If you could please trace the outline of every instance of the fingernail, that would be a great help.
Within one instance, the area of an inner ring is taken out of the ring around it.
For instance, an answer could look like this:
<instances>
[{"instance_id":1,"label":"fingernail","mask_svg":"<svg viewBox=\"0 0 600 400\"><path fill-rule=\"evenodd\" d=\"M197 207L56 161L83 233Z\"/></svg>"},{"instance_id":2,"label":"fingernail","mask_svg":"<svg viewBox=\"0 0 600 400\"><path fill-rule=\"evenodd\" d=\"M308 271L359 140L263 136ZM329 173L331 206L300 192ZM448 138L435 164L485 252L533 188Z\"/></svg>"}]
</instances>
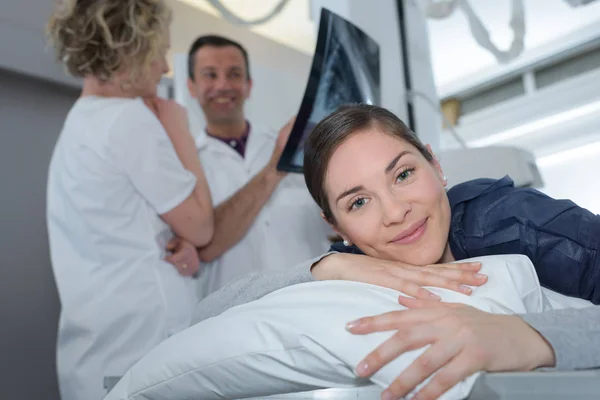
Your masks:
<instances>
[{"instance_id":1,"label":"fingernail","mask_svg":"<svg viewBox=\"0 0 600 400\"><path fill-rule=\"evenodd\" d=\"M467 294L471 294L472 293L472 289L465 285L460 285L460 287L459 287L462 292Z\"/></svg>"},{"instance_id":2,"label":"fingernail","mask_svg":"<svg viewBox=\"0 0 600 400\"><path fill-rule=\"evenodd\" d=\"M429 297L435 300L441 300L441 297L433 293L429 293Z\"/></svg>"},{"instance_id":3,"label":"fingernail","mask_svg":"<svg viewBox=\"0 0 600 400\"><path fill-rule=\"evenodd\" d=\"M486 280L488 278L487 275L482 274L478 273L476 273L475 276L478 279Z\"/></svg>"},{"instance_id":4,"label":"fingernail","mask_svg":"<svg viewBox=\"0 0 600 400\"><path fill-rule=\"evenodd\" d=\"M389 391L387 390L382 393L382 400L395 400L397 399L395 395Z\"/></svg>"},{"instance_id":5,"label":"fingernail","mask_svg":"<svg viewBox=\"0 0 600 400\"><path fill-rule=\"evenodd\" d=\"M351 330L356 328L361 325L361 324L360 320L354 320L356 321L352 321L346 324L346 330L350 331Z\"/></svg>"},{"instance_id":6,"label":"fingernail","mask_svg":"<svg viewBox=\"0 0 600 400\"><path fill-rule=\"evenodd\" d=\"M367 363L366 362L362 362L357 366L356 371L357 375L361 376L365 376L369 374L368 373L369 368Z\"/></svg>"}]
</instances>

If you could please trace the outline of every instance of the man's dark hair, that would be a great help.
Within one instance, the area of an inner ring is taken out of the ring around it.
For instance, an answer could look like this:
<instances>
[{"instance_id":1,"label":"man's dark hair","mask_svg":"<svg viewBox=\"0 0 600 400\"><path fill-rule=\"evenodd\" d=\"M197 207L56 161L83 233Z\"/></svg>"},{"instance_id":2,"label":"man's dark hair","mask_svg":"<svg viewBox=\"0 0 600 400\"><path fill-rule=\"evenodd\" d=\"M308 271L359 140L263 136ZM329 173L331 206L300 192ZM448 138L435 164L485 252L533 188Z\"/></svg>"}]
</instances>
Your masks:
<instances>
[{"instance_id":1,"label":"man's dark hair","mask_svg":"<svg viewBox=\"0 0 600 400\"><path fill-rule=\"evenodd\" d=\"M195 55L199 49L205 46L224 47L233 46L240 50L245 60L246 74L247 81L251 79L248 54L245 48L239 43L224 37L217 35L205 35L197 38L191 46L188 55L188 75L191 80L195 80L194 79Z\"/></svg>"}]
</instances>

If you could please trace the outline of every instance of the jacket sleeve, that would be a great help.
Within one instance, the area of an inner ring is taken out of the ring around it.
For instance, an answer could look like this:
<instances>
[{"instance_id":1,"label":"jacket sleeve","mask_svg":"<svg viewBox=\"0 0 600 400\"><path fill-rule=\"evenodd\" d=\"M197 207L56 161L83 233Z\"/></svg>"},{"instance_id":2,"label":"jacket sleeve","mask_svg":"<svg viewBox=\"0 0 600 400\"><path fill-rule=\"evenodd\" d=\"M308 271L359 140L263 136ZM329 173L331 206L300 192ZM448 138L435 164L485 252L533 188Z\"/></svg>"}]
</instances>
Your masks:
<instances>
[{"instance_id":1,"label":"jacket sleeve","mask_svg":"<svg viewBox=\"0 0 600 400\"><path fill-rule=\"evenodd\" d=\"M192 323L195 324L201 321L218 315L235 306L247 303L251 301L259 299L266 295L275 291L292 285L314 281L314 278L311 273L311 267L323 258L331 253L326 254L283 270L275 270L252 274L243 277L209 295L197 304Z\"/></svg>"},{"instance_id":2,"label":"jacket sleeve","mask_svg":"<svg viewBox=\"0 0 600 400\"><path fill-rule=\"evenodd\" d=\"M568 309L521 315L520 317L544 337L554 350L556 363L555 368L559 370L572 370L577 369L600 368L600 305L581 309Z\"/></svg>"},{"instance_id":3,"label":"jacket sleeve","mask_svg":"<svg viewBox=\"0 0 600 400\"><path fill-rule=\"evenodd\" d=\"M457 212L452 214L455 235L451 240L451 247L455 257L460 258L499 254L522 254L528 256L534 264L542 285L560 293L589 300L600 305L600 217L580 207L568 200L556 200L536 190L525 188L515 188L511 186L497 188L476 198L457 205Z\"/></svg>"}]
</instances>

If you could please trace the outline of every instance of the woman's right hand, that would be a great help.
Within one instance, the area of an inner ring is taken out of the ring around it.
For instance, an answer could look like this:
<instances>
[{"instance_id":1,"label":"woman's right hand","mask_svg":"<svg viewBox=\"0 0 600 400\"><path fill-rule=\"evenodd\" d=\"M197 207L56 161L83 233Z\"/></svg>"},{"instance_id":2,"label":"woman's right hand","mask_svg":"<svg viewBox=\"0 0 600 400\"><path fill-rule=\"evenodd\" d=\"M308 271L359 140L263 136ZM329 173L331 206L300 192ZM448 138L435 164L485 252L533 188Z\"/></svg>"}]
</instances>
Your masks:
<instances>
[{"instance_id":1,"label":"woman's right hand","mask_svg":"<svg viewBox=\"0 0 600 400\"><path fill-rule=\"evenodd\" d=\"M368 256L351 254L337 253L329 255L314 265L311 272L317 280L346 280L367 283L400 291L406 295L419 299L430 299L440 300L438 296L423 288L427 286L449 289L469 296L473 291L467 286L480 286L487 282L487 276L477 273L481 268L481 263L468 262L464 263L439 264L420 267L397 262L376 259Z\"/></svg>"},{"instance_id":2,"label":"woman's right hand","mask_svg":"<svg viewBox=\"0 0 600 400\"><path fill-rule=\"evenodd\" d=\"M157 116L172 141L174 135L186 134L189 135L189 129L187 112L185 108L173 100L168 100L157 97L144 99L145 103L152 112Z\"/></svg>"}]
</instances>

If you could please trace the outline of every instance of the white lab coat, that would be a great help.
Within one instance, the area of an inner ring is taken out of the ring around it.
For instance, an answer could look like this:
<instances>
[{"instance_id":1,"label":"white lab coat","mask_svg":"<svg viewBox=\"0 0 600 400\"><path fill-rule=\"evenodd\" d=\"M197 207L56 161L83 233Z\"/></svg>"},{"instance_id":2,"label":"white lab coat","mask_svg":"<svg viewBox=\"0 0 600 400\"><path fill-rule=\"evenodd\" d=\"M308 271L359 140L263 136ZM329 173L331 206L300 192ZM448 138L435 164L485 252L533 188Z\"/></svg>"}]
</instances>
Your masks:
<instances>
[{"instance_id":1,"label":"white lab coat","mask_svg":"<svg viewBox=\"0 0 600 400\"><path fill-rule=\"evenodd\" d=\"M49 171L47 199L47 219L52 263L62 307L59 324L57 350L57 369L62 400L101 400L105 394L103 383L106 376L121 376L150 350L166 338L189 326L196 299L194 281L179 275L175 268L164 260L166 244L172 235L170 228L158 217L179 204L191 194L195 186L195 176L183 168L161 124L140 99L118 99L85 97L78 100L68 116L54 152Z\"/></svg>"},{"instance_id":2,"label":"white lab coat","mask_svg":"<svg viewBox=\"0 0 600 400\"><path fill-rule=\"evenodd\" d=\"M320 216L320 210L308 191L302 174L290 173L279 184L268 201L262 209L244 238L216 260L202 265L198 285L198 294L200 299L240 277L249 273L291 267L325 252L329 246L328 236L334 233ZM270 160L277 137L276 131L252 127L249 135L244 159L239 153L223 142L209 136L203 130L198 136L197 145L201 162L205 171L215 207L233 195L257 174Z\"/></svg>"}]
</instances>

